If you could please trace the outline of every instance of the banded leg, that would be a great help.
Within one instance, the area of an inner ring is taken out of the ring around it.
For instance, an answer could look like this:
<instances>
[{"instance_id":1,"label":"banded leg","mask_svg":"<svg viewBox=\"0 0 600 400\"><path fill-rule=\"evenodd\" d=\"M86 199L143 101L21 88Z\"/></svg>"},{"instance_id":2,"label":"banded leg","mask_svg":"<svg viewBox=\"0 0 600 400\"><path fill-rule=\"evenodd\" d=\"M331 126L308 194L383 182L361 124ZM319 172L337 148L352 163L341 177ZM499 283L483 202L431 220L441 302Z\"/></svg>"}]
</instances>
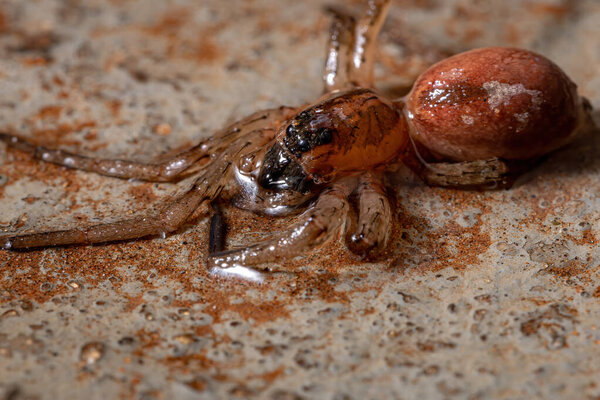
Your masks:
<instances>
[{"instance_id":1,"label":"banded leg","mask_svg":"<svg viewBox=\"0 0 600 400\"><path fill-rule=\"evenodd\" d=\"M339 89L348 89L354 87L362 87L369 88L373 87L373 75L376 39L382 27L388 12L391 0L368 0L365 14L357 19L335 8L328 9L333 15L333 20L330 29L330 35L325 66L324 81L324 91L328 92Z\"/></svg>"},{"instance_id":2,"label":"banded leg","mask_svg":"<svg viewBox=\"0 0 600 400\"><path fill-rule=\"evenodd\" d=\"M138 238L146 236L173 232L181 226L203 201L212 200L217 197L223 188L232 164L243 153L256 146L263 146L268 141L272 139L272 134L265 135L265 131L256 131L235 142L216 160L208 166L187 192L170 204L164 207L159 214L147 217L137 217L111 223L101 224L85 228L78 228L61 231L34 233L24 235L0 237L0 245L6 249L14 249L90 243L97 243Z\"/></svg>"},{"instance_id":3,"label":"banded leg","mask_svg":"<svg viewBox=\"0 0 600 400\"><path fill-rule=\"evenodd\" d=\"M324 243L338 233L345 219L349 206L347 199L347 193L340 187L335 187L322 193L314 205L300 216L300 221L292 226L289 230L277 233L272 239L266 240L244 248L234 249L208 255L208 267L228 268L238 266L248 266L276 261L305 253L311 249Z\"/></svg>"},{"instance_id":4,"label":"banded leg","mask_svg":"<svg viewBox=\"0 0 600 400\"><path fill-rule=\"evenodd\" d=\"M384 188L382 176L378 174L371 173L367 173L360 177L359 185L356 191L358 198L358 223L354 232L351 232L347 241L349 249L354 253L363 257L376 254L384 249L387 245L391 231L392 217L391 208Z\"/></svg>"},{"instance_id":5,"label":"banded leg","mask_svg":"<svg viewBox=\"0 0 600 400\"><path fill-rule=\"evenodd\" d=\"M38 146L22 138L4 133L0 133L0 140L10 146L30 154L37 159L72 168L124 179L136 179L154 182L161 182L172 181L178 178L199 160L221 152L231 144L254 130L267 128L276 129L278 125L292 115L295 109L288 107L279 108L257 112L221 130L213 136L165 161L152 163L145 163L125 160L111 159L102 159L85 156L61 150Z\"/></svg>"}]
</instances>

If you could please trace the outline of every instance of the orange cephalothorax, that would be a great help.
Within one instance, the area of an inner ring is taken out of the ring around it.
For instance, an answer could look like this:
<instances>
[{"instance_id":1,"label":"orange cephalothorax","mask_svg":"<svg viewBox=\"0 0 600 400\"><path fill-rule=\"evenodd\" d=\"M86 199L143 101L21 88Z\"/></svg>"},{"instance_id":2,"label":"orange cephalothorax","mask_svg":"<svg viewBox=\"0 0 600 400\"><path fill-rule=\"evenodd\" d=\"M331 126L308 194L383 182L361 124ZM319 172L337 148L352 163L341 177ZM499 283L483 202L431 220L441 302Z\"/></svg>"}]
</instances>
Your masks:
<instances>
[{"instance_id":1,"label":"orange cephalothorax","mask_svg":"<svg viewBox=\"0 0 600 400\"><path fill-rule=\"evenodd\" d=\"M390 161L404 148L408 139L408 132L406 124L397 108L371 90L367 89L356 89L350 91L334 93L323 100L303 110L280 131L277 138L277 145L287 153L294 162L301 166L304 172L317 183L331 181L336 177L370 169Z\"/></svg>"}]
</instances>

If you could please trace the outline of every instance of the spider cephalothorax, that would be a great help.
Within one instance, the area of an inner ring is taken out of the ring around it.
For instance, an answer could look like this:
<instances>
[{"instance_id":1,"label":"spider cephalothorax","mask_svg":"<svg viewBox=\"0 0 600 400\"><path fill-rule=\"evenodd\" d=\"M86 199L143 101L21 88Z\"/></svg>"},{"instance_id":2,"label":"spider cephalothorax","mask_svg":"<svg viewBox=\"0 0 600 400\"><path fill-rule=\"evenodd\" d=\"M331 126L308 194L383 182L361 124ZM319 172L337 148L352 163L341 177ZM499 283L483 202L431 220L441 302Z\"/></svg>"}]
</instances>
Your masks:
<instances>
[{"instance_id":1,"label":"spider cephalothorax","mask_svg":"<svg viewBox=\"0 0 600 400\"><path fill-rule=\"evenodd\" d=\"M405 121L397 107L370 89L358 88L345 91L337 91L300 112L280 129L272 148L267 152L261 173L260 183L265 187L290 188L295 186L287 184L289 178L277 186L282 177L290 176L288 172L300 170L304 173L304 179L310 179L317 183L326 183L334 181L339 177L373 169L397 159L399 153L405 148L408 141L408 129Z\"/></svg>"},{"instance_id":2,"label":"spider cephalothorax","mask_svg":"<svg viewBox=\"0 0 600 400\"><path fill-rule=\"evenodd\" d=\"M301 254L336 235L349 215L351 196L356 207L357 219L348 224L347 244L351 251L361 256L376 254L387 246L392 218L392 211L386 194L384 173L403 161L429 184L465 186L505 183L514 162L536 158L563 145L575 135L584 119L586 103L576 94L576 87L556 65L539 55L525 50L502 48L481 49L457 55L435 65L423 73L405 98L390 101L373 89L373 64L375 40L387 13L390 0L366 0L366 13L357 18L334 9L324 76L325 95L313 104L297 108L285 107L258 112L222 130L209 139L161 163L143 163L93 158L37 146L16 136L0 134L1 140L42 160L115 177L157 181L172 181L186 174L197 173L197 178L191 188L156 215L68 230L7 236L1 239L5 249L123 240L175 231L194 213L201 203L215 200L232 180L237 193L230 197L235 206L270 215L278 215L308 204L308 208L289 230L274 234L272 238L246 247L223 251L211 240L208 262L212 267L230 267L237 264L250 265L275 261ZM211 237L216 237L220 218L212 218Z\"/></svg>"}]
</instances>

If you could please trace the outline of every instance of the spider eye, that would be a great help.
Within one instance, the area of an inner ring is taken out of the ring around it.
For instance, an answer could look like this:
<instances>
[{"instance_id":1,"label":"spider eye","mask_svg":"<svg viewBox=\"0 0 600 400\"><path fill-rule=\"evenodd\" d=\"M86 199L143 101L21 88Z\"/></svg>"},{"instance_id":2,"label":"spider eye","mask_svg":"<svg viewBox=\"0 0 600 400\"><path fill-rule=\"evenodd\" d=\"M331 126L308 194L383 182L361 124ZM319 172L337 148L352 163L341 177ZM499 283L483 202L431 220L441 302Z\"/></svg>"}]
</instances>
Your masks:
<instances>
[{"instance_id":1,"label":"spider eye","mask_svg":"<svg viewBox=\"0 0 600 400\"><path fill-rule=\"evenodd\" d=\"M311 148L311 146L309 142L301 139L297 141L296 145L297 151L302 152L302 153L305 152L309 151Z\"/></svg>"},{"instance_id":2,"label":"spider eye","mask_svg":"<svg viewBox=\"0 0 600 400\"><path fill-rule=\"evenodd\" d=\"M322 129L319 129L316 136L317 141L319 145L328 144L332 142L333 138L333 133L330 129L324 128L320 128Z\"/></svg>"},{"instance_id":3,"label":"spider eye","mask_svg":"<svg viewBox=\"0 0 600 400\"><path fill-rule=\"evenodd\" d=\"M308 111L304 111L299 114L298 113L297 120L303 121L306 121L311 119L311 113Z\"/></svg>"},{"instance_id":4,"label":"spider eye","mask_svg":"<svg viewBox=\"0 0 600 400\"><path fill-rule=\"evenodd\" d=\"M286 147L290 152L298 157L307 152L315 148L315 147L331 143L334 135L334 131L325 127L314 130L309 130L301 128L294 124L290 124L286 129L286 134L283 140Z\"/></svg>"},{"instance_id":5,"label":"spider eye","mask_svg":"<svg viewBox=\"0 0 600 400\"><path fill-rule=\"evenodd\" d=\"M289 138L290 137L297 134L298 133L297 129L294 125L290 124L287 128L286 130L286 134Z\"/></svg>"}]
</instances>

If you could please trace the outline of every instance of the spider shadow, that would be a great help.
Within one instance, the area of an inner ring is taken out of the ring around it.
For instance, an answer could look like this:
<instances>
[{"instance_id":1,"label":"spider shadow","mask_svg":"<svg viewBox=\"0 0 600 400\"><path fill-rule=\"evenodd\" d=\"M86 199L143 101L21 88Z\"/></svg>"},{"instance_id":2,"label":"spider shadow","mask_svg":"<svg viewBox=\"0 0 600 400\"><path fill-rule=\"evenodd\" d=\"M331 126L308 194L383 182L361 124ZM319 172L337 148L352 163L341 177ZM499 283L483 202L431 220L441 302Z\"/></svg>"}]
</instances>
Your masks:
<instances>
[{"instance_id":1,"label":"spider shadow","mask_svg":"<svg viewBox=\"0 0 600 400\"><path fill-rule=\"evenodd\" d=\"M540 160L529 170L517 177L512 187L515 188L521 188L536 179L551 178L557 178L561 177L571 179L600 170L600 126L595 125L595 121L600 121L600 110L591 110L591 121L571 143L545 156Z\"/></svg>"}]
</instances>

